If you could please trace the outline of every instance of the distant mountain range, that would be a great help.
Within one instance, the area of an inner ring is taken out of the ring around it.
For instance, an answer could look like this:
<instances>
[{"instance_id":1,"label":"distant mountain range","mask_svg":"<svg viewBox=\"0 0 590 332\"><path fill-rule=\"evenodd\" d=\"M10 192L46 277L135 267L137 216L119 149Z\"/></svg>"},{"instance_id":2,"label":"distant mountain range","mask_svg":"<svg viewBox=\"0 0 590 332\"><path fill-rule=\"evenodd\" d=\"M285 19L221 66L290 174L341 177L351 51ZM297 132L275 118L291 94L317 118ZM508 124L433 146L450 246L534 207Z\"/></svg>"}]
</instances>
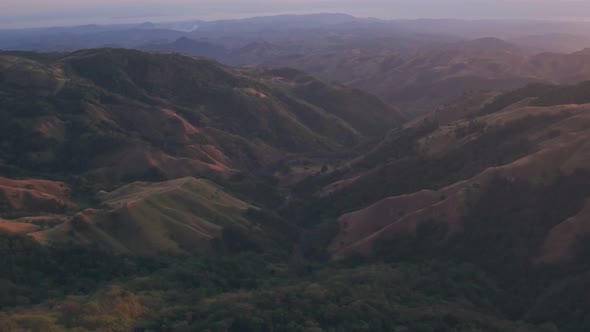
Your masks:
<instances>
[{"instance_id":1,"label":"distant mountain range","mask_svg":"<svg viewBox=\"0 0 590 332\"><path fill-rule=\"evenodd\" d=\"M536 82L559 83L571 83L590 78L587 71L587 60L579 53L567 55L590 46L590 40L583 34L588 25L583 22L422 20L389 20L366 19L340 14L318 14L314 15L285 15L236 20L210 21L191 21L175 23L151 23L104 26L94 25L64 28L33 29L0 31L0 49L16 50L61 51L100 47L118 47L179 53L210 58L232 66L292 67L312 73L323 79L359 88L375 94L412 117L432 111L437 105L447 102L467 92L482 90L510 89Z\"/></svg>"}]
</instances>

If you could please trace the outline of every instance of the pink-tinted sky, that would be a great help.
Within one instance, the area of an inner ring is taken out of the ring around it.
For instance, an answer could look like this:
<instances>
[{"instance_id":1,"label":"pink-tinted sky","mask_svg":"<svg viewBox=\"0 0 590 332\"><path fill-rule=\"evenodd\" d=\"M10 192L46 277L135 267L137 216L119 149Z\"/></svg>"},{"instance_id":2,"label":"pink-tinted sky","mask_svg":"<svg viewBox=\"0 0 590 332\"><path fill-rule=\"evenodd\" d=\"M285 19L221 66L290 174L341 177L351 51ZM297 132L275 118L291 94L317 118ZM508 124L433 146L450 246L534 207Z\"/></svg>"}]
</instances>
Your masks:
<instances>
[{"instance_id":1,"label":"pink-tinted sky","mask_svg":"<svg viewBox=\"0 0 590 332\"><path fill-rule=\"evenodd\" d=\"M569 19L586 20L590 18L590 0L0 0L0 26L27 26L49 24L77 24L153 20L169 20L191 18L206 19L233 18L284 13L342 12L360 16L370 16L384 18L504 18L551 19Z\"/></svg>"}]
</instances>

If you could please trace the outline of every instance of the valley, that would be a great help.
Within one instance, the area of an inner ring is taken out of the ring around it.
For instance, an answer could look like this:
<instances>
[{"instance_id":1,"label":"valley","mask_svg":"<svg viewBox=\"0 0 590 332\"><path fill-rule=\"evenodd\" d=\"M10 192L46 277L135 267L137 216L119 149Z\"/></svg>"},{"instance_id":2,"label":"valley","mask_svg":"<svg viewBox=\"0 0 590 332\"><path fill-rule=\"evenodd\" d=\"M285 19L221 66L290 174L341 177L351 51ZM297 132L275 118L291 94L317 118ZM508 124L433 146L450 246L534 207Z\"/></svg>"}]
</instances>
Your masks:
<instances>
[{"instance_id":1,"label":"valley","mask_svg":"<svg viewBox=\"0 0 590 332\"><path fill-rule=\"evenodd\" d=\"M165 27L134 27L85 27L79 36L104 36L58 48L56 40L65 40L61 30L50 30L54 47L25 48L28 39L10 39L17 50L0 51L0 267L0 331L510 331L575 332L588 330L590 267L587 263L590 201L590 63L588 50L547 51L555 43L540 43L524 25L521 37L490 23L470 22L473 36L456 33L467 22L395 22L326 14L212 22L193 32L183 32ZM577 32L580 25L563 23L550 31ZM448 34L435 34L444 25Z\"/></svg>"}]
</instances>

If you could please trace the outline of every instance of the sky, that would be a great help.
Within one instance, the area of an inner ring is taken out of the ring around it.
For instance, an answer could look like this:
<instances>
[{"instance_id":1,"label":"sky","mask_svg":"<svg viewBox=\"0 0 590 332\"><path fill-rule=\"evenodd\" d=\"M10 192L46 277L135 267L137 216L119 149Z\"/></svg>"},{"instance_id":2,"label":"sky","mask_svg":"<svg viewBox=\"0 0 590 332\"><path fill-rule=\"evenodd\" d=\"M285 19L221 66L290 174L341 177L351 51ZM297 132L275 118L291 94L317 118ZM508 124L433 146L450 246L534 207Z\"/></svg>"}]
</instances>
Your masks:
<instances>
[{"instance_id":1,"label":"sky","mask_svg":"<svg viewBox=\"0 0 590 332\"><path fill-rule=\"evenodd\" d=\"M0 0L0 27L22 27L66 25L100 23L114 23L156 21L169 21L189 19L200 19L211 20L291 13L338 12L363 17L375 17L387 19L436 18L491 19L544 19L567 20L590 20L590 0Z\"/></svg>"}]
</instances>

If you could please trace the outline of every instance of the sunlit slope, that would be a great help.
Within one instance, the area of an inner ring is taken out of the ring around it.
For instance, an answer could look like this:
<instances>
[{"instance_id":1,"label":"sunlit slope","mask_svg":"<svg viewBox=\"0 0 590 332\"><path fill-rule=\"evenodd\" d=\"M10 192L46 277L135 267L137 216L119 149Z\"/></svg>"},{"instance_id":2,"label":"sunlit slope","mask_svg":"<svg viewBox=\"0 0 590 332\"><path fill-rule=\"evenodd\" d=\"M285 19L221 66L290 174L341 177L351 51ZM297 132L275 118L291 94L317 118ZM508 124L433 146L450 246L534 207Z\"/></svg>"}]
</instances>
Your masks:
<instances>
[{"instance_id":1,"label":"sunlit slope","mask_svg":"<svg viewBox=\"0 0 590 332\"><path fill-rule=\"evenodd\" d=\"M141 254L170 253L188 253L205 252L214 249L215 239L220 238L224 227L254 228L245 217L249 205L224 192L219 188L206 180L191 178L183 178L161 183L133 183L111 192L99 194L103 208L84 210L65 223L53 229L31 234L36 238L44 242L67 242L72 241L78 243L95 244L111 251ZM221 240L217 245L221 246Z\"/></svg>"}]
</instances>

